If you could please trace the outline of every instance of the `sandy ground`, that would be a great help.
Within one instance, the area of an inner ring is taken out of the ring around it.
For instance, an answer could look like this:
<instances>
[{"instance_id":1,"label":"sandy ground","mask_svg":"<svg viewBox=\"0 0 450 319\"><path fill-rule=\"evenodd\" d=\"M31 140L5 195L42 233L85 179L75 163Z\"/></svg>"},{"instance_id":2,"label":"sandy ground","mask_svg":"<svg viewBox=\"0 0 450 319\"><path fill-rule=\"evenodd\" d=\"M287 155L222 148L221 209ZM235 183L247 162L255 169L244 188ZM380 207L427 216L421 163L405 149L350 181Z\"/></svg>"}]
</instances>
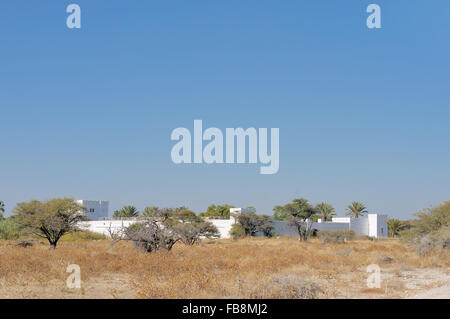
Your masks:
<instances>
[{"instance_id":1,"label":"sandy ground","mask_svg":"<svg viewBox=\"0 0 450 319\"><path fill-rule=\"evenodd\" d=\"M410 286L413 286L413 288L417 288L421 291L407 297L413 299L450 299L450 274L434 271L429 272L419 272L421 278L413 277L414 279L410 282ZM427 286L436 286L432 288L427 288ZM426 286L420 289L420 285Z\"/></svg>"},{"instance_id":2,"label":"sandy ground","mask_svg":"<svg viewBox=\"0 0 450 319\"><path fill-rule=\"evenodd\" d=\"M338 283L347 282L344 286L336 287L333 294L322 297L329 298L354 298L373 299L396 298L419 299L450 299L450 270L434 269L394 269L384 269L382 276L382 289L370 289L364 288L365 276L362 271L358 281L354 275L343 275L338 278ZM65 282L53 281L44 284L37 281L19 285L7 285L0 281L0 298L44 298L57 299L64 298L71 299L75 298L88 299L135 299L133 279L122 275L108 274L101 277L83 281L81 289L67 289ZM323 285L333 285L333 280L323 281Z\"/></svg>"}]
</instances>

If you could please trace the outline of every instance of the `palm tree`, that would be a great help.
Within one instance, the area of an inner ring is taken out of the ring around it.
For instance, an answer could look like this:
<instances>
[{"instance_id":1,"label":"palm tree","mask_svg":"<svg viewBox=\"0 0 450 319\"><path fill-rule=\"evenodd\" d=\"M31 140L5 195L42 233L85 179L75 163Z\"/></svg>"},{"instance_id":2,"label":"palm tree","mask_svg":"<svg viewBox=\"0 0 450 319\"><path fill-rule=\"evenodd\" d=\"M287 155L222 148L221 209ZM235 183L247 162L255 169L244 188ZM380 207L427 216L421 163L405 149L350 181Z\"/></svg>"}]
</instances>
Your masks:
<instances>
[{"instance_id":1,"label":"palm tree","mask_svg":"<svg viewBox=\"0 0 450 319\"><path fill-rule=\"evenodd\" d=\"M332 216L336 215L334 207L332 205L325 202L322 202L316 206L316 210L319 215L324 222L330 221L332 220Z\"/></svg>"},{"instance_id":2,"label":"palm tree","mask_svg":"<svg viewBox=\"0 0 450 319\"><path fill-rule=\"evenodd\" d=\"M355 218L359 218L357 217L362 216L366 213L368 213L368 211L366 207L365 207L363 203L355 201L350 205L348 207L346 213L347 216L352 216Z\"/></svg>"},{"instance_id":3,"label":"palm tree","mask_svg":"<svg viewBox=\"0 0 450 319\"><path fill-rule=\"evenodd\" d=\"M388 230L390 236L393 237L393 238L398 236L402 230L407 229L408 227L408 222L406 222L396 219L389 219L391 220L387 220Z\"/></svg>"},{"instance_id":4,"label":"palm tree","mask_svg":"<svg viewBox=\"0 0 450 319\"><path fill-rule=\"evenodd\" d=\"M139 212L136 207L132 206L125 206L120 210L118 210L114 212L114 217L117 218L129 218L138 217L139 213Z\"/></svg>"}]
</instances>

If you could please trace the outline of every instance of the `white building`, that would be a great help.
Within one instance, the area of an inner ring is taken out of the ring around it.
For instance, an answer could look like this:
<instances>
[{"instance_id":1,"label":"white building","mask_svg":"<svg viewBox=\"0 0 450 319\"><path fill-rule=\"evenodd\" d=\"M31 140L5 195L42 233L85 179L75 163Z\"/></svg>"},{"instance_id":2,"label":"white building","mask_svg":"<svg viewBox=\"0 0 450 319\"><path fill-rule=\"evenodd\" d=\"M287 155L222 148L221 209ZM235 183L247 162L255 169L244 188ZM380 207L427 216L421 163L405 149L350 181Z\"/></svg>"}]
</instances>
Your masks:
<instances>
[{"instance_id":1,"label":"white building","mask_svg":"<svg viewBox=\"0 0 450 319\"><path fill-rule=\"evenodd\" d=\"M378 238L388 237L388 230L386 220L387 222L388 216L386 215L372 214L367 214L367 215L359 218L347 217L333 217L331 222L324 222L320 219L312 225L313 229L326 231L327 230L333 231L334 230L353 230L357 236L366 236ZM288 225L288 223L284 221L274 221L275 232L281 236L298 236L297 230L293 227ZM247 210L239 208L232 208L229 213L233 216L238 214L247 212ZM230 219L230 230L232 224L235 223L234 217ZM228 233L224 238L230 237Z\"/></svg>"},{"instance_id":2,"label":"white building","mask_svg":"<svg viewBox=\"0 0 450 319\"><path fill-rule=\"evenodd\" d=\"M388 237L388 230L386 220L387 222L388 217L387 215L369 214L360 218L346 217L334 217L331 222L324 222L320 219L315 224L314 222L311 228L324 231L347 230L353 230L357 236L367 236L377 238L381 238ZM281 221L274 221L274 226L278 234L282 236L298 236L296 229L292 227L288 226L287 222Z\"/></svg>"},{"instance_id":3,"label":"white building","mask_svg":"<svg viewBox=\"0 0 450 319\"><path fill-rule=\"evenodd\" d=\"M84 207L85 207L84 213L90 220L95 221L107 219L109 218L109 203L108 201L86 200L77 200L77 204L78 203Z\"/></svg>"},{"instance_id":4,"label":"white building","mask_svg":"<svg viewBox=\"0 0 450 319\"><path fill-rule=\"evenodd\" d=\"M319 219L318 222L313 223L313 228L319 230L353 230L357 236L367 236L377 238L388 237L387 219L387 215L369 214L360 218L346 217L333 217L331 222L324 222ZM81 223L81 227L90 231L103 234L108 235L110 230L117 231L136 223L136 220L131 219L123 220L108 220L108 207L109 203L104 201L78 201L86 207L87 214L92 221L85 222ZM251 209L231 208L230 211L231 219L210 219L208 220L218 228L221 238L230 238L230 231L232 227L236 222L234 216L255 210ZM298 237L297 230L293 227L289 226L287 222L283 221L274 221L274 225L276 233L281 236L289 236Z\"/></svg>"}]
</instances>

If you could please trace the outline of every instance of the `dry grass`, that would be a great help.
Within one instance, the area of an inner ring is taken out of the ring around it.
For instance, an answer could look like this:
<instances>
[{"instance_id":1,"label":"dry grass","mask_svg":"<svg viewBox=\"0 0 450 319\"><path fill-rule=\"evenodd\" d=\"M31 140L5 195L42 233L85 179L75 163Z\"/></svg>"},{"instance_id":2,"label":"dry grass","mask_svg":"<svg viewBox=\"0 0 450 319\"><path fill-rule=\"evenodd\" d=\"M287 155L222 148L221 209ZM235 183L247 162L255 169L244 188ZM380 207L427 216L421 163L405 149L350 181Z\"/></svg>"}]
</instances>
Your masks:
<instances>
[{"instance_id":1,"label":"dry grass","mask_svg":"<svg viewBox=\"0 0 450 319\"><path fill-rule=\"evenodd\" d=\"M345 244L322 243L316 240L303 244L292 238L270 239L255 238L236 241L227 240L209 241L193 248L178 244L171 253L163 252L148 254L135 251L129 243L120 243L111 250L109 241L71 242L62 242L54 252L45 245L23 248L12 246L6 242L0 243L0 297L57 298L87 297L92 298L263 298L389 298L406 296L405 283L415 277L415 271L431 269L439 273L448 271L450 264L450 253L438 250L426 257L419 257L413 250L396 241L356 241ZM68 275L65 268L70 264L79 264L84 288L75 292L64 287ZM371 264L379 264L382 270L382 288L377 290L366 289L366 267ZM428 285L436 285L435 281L427 281ZM419 290L421 286L417 284L414 289Z\"/></svg>"}]
</instances>

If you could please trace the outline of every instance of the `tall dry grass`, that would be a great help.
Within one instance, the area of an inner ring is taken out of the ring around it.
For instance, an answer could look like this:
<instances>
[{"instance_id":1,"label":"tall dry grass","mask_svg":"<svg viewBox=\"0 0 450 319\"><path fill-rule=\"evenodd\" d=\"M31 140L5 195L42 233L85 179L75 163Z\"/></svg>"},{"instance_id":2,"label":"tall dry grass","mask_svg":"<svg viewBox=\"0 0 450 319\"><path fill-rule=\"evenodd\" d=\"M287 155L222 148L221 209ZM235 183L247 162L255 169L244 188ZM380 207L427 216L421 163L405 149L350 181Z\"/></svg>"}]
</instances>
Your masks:
<instances>
[{"instance_id":1,"label":"tall dry grass","mask_svg":"<svg viewBox=\"0 0 450 319\"><path fill-rule=\"evenodd\" d=\"M158 252L147 254L135 251L129 243L120 243L111 248L109 241L75 242L63 242L54 250L49 250L45 244L27 248L19 248L6 242L0 243L0 281L4 287L25 286L31 283L47 286L52 281L64 286L67 278L66 267L70 264L78 264L81 269L83 283L106 275L111 276L127 276L129 288L135 297L142 298L303 298L340 297L351 286L364 288L367 275L366 267L371 264L379 264L383 268L404 267L425 268L429 267L449 269L450 265L450 255L448 251L438 251L426 257L418 257L414 250L397 241L356 241L345 244L323 243L315 240L303 244L292 238L274 239L253 238L236 241L227 240L209 241L193 247L178 245L170 252Z\"/></svg>"}]
</instances>

